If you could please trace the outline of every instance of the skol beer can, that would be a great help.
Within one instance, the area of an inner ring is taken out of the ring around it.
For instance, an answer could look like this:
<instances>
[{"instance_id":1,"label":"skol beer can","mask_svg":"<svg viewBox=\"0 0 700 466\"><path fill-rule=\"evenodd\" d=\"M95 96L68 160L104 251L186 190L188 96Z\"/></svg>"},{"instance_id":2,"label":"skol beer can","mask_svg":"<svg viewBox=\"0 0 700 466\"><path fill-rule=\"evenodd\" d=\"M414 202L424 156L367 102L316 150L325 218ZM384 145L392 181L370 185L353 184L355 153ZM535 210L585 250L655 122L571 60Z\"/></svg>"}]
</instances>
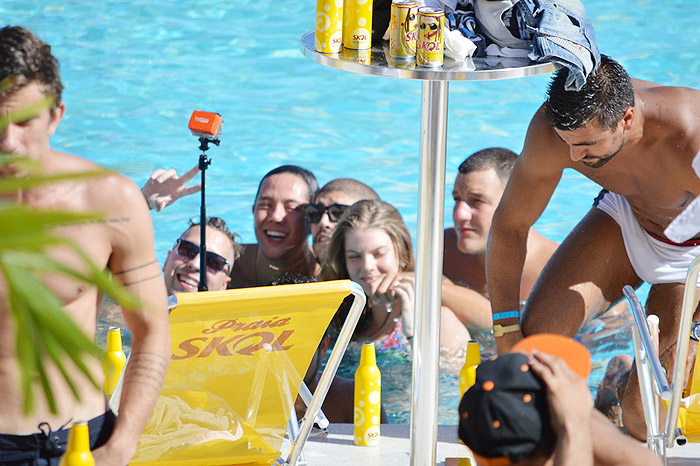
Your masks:
<instances>
[{"instance_id":1,"label":"skol beer can","mask_svg":"<svg viewBox=\"0 0 700 466\"><path fill-rule=\"evenodd\" d=\"M401 59L411 59L415 58L418 29L417 12L417 3L413 0L393 0L391 7L390 32L390 51L391 57Z\"/></svg>"},{"instance_id":2,"label":"skol beer can","mask_svg":"<svg viewBox=\"0 0 700 466\"><path fill-rule=\"evenodd\" d=\"M372 13L372 8L373 0L344 0L343 5L343 21L342 38L343 46L348 49L359 50L371 49Z\"/></svg>"},{"instance_id":3,"label":"skol beer can","mask_svg":"<svg viewBox=\"0 0 700 466\"><path fill-rule=\"evenodd\" d=\"M418 32L416 63L421 66L432 67L440 66L443 64L444 42L444 13L442 9L427 7L418 9L418 23L419 27Z\"/></svg>"},{"instance_id":4,"label":"skol beer can","mask_svg":"<svg viewBox=\"0 0 700 466\"><path fill-rule=\"evenodd\" d=\"M342 43L343 5L343 0L317 0L315 36L315 51L326 54L334 54L339 52Z\"/></svg>"}]
</instances>

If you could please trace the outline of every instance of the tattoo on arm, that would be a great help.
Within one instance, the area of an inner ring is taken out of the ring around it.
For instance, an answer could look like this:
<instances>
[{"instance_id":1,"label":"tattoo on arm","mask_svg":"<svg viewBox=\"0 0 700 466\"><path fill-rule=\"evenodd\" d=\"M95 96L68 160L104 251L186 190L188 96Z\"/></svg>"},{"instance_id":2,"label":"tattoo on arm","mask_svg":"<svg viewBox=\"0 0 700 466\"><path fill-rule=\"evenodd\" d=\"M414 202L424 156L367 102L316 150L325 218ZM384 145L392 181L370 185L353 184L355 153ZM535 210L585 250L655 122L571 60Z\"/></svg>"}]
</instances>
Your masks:
<instances>
[{"instance_id":1,"label":"tattoo on arm","mask_svg":"<svg viewBox=\"0 0 700 466\"><path fill-rule=\"evenodd\" d=\"M115 272L116 271L111 272L115 275L118 275L123 274L137 270L151 265L155 263L157 264L157 259L138 266L126 270Z\"/></svg>"},{"instance_id":2,"label":"tattoo on arm","mask_svg":"<svg viewBox=\"0 0 700 466\"><path fill-rule=\"evenodd\" d=\"M159 354L152 352L143 351L132 353L127 368L124 379L124 385L132 383L147 386L159 392L160 392L166 373L168 362L166 358Z\"/></svg>"},{"instance_id":3,"label":"tattoo on arm","mask_svg":"<svg viewBox=\"0 0 700 466\"><path fill-rule=\"evenodd\" d=\"M147 281L151 280L155 278L161 279L162 275L159 273L155 275L154 275L141 279L130 282L127 282L123 283L123 286L128 286Z\"/></svg>"}]
</instances>

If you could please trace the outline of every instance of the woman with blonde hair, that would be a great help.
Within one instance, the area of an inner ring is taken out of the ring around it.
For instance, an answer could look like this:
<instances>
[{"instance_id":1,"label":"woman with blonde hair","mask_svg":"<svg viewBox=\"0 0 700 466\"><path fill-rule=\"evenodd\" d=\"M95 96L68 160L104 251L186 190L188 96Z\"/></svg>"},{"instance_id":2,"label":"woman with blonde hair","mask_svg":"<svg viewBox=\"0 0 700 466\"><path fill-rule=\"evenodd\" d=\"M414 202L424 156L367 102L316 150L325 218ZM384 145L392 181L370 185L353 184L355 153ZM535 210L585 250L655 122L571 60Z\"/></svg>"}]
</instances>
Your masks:
<instances>
[{"instance_id":1,"label":"woman with blonde hair","mask_svg":"<svg viewBox=\"0 0 700 466\"><path fill-rule=\"evenodd\" d=\"M322 280L351 279L362 286L368 298L367 305L355 332L355 337L374 341L378 351L394 349L407 350L413 334L414 299L415 291L414 260L411 238L398 210L390 204L377 200L362 200L348 208L334 230L321 274ZM455 352L466 347L469 337L468 331L449 308L441 307L441 347L450 352ZM343 322L348 312L339 311L338 320Z\"/></svg>"}]
</instances>

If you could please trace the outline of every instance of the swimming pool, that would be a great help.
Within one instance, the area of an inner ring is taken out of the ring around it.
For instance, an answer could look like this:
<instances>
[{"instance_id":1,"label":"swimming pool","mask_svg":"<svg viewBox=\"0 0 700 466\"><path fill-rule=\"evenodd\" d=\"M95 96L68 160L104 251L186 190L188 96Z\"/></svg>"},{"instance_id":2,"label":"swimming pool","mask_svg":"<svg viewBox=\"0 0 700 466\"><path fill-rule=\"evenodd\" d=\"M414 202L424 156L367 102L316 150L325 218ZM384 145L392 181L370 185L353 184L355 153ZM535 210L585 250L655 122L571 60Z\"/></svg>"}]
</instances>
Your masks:
<instances>
[{"instance_id":1,"label":"swimming pool","mask_svg":"<svg viewBox=\"0 0 700 466\"><path fill-rule=\"evenodd\" d=\"M353 176L371 185L383 199L398 207L415 239L417 212L421 83L358 75L323 67L301 56L299 38L314 25L315 1L283 2L243 0L228 2L219 0L179 1L152 0L91 2L85 1L7 0L0 4L0 19L28 27L50 44L61 62L67 114L52 142L55 148L76 154L124 173L141 186L155 168L171 167L183 172L198 163L198 142L186 128L193 109L220 112L226 121L221 146L208 150L213 163L207 173L207 213L225 218L246 243L254 241L251 207L260 176L279 164L294 163L312 169L322 184L338 176ZM633 76L666 84L700 88L700 39L697 26L700 14L696 0L656 2L645 0L621 2L584 0L602 51L619 60ZM450 97L446 186L449 193L457 166L470 153L493 144L520 151L529 119L542 101L548 79L547 75L517 80L450 84ZM599 188L575 172L568 171L536 228L559 242L587 210ZM199 201L197 196L182 200L164 212L154 214L157 253L161 262L190 217L198 215ZM624 337L599 338L588 334L583 337L597 350L597 368L590 382L593 386L608 358L619 351L630 351ZM440 422L453 424L456 401L456 377L446 374L441 379ZM407 422L406 405L392 403L390 415L392 422ZM396 391L398 401L410 390L410 380ZM451 205L448 194L445 212L446 225L451 222Z\"/></svg>"}]
</instances>

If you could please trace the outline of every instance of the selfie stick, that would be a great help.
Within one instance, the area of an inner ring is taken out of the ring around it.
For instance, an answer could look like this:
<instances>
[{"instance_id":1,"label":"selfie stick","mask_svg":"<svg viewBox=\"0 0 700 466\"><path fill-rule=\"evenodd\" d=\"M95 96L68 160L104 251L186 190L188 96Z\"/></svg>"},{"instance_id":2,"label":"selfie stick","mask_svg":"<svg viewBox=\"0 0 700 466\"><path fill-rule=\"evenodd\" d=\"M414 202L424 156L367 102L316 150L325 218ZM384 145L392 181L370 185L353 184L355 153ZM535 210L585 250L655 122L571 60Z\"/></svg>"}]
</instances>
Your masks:
<instances>
[{"instance_id":1,"label":"selfie stick","mask_svg":"<svg viewBox=\"0 0 700 466\"><path fill-rule=\"evenodd\" d=\"M206 227L207 223L205 195L206 186L205 179L206 170L212 161L207 157L206 152L209 148L209 142L218 146L220 143L219 137L223 123L219 114L215 113L199 111L194 111L190 119L189 128L195 136L199 137L200 144L199 148L202 152L199 158L198 167L201 173L201 192L200 215L200 274L198 287L198 291L208 291L206 272L207 271L206 260L207 253L206 248Z\"/></svg>"}]
</instances>

